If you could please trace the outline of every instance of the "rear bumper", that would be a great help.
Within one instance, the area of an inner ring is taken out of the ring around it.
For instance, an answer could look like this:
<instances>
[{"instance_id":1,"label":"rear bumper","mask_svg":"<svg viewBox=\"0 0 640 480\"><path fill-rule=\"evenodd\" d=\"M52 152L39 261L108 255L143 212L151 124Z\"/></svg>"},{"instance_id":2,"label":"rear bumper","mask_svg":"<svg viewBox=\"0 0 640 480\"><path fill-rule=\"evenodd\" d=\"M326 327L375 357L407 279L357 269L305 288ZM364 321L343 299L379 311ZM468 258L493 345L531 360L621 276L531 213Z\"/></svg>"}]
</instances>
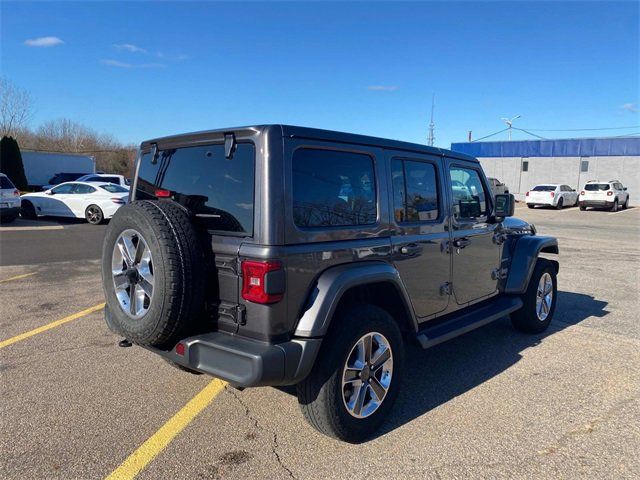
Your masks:
<instances>
[{"instance_id":1,"label":"rear bumper","mask_svg":"<svg viewBox=\"0 0 640 480\"><path fill-rule=\"evenodd\" d=\"M614 201L589 200L579 200L578 202L579 206L588 207L598 207L596 208L612 207L614 203Z\"/></svg>"},{"instance_id":2,"label":"rear bumper","mask_svg":"<svg viewBox=\"0 0 640 480\"><path fill-rule=\"evenodd\" d=\"M308 375L314 363L321 344L321 339L297 339L275 344L270 344L219 332L213 332L184 339L180 343L184 345L184 355L177 354L175 348L170 351L159 350L151 347L146 348L180 365L227 381L234 386L243 387L289 385L298 383Z\"/></svg>"}]
</instances>

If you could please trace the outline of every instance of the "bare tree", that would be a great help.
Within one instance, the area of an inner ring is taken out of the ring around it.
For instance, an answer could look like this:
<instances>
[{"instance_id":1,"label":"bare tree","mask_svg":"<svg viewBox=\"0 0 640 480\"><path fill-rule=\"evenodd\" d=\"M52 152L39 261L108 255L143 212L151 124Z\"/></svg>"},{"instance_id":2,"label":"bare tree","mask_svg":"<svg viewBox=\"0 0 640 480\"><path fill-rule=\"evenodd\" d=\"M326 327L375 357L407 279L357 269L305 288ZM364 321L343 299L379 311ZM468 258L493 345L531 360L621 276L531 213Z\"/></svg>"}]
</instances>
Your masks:
<instances>
[{"instance_id":1,"label":"bare tree","mask_svg":"<svg viewBox=\"0 0 640 480\"><path fill-rule=\"evenodd\" d=\"M33 104L31 96L27 91L20 88L5 78L0 78L0 137L5 136L14 136L20 130L25 128L27 123L31 117Z\"/></svg>"}]
</instances>

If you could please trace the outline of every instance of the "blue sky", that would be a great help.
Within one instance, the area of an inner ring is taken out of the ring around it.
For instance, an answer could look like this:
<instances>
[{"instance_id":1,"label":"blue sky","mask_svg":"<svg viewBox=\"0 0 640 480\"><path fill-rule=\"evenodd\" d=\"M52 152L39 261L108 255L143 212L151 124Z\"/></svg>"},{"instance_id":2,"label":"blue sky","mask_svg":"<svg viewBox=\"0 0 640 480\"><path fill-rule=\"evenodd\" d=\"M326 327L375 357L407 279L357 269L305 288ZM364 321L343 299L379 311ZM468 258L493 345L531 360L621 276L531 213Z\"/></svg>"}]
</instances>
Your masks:
<instances>
[{"instance_id":1,"label":"blue sky","mask_svg":"<svg viewBox=\"0 0 640 480\"><path fill-rule=\"evenodd\" d=\"M432 93L436 95L436 144L448 148L452 141L465 141L468 129L477 138L504 128L500 117L523 115L514 125L526 128L551 129L609 127L639 125L639 8L637 2L400 2L352 3L272 2L250 3L90 2L78 3L2 1L2 75L31 92L37 108L31 124L65 116L126 142L138 143L146 138L181 132L259 123L285 123L341 130L425 143ZM544 137L598 136L640 132L639 129L601 132L535 132ZM532 138L515 131L513 139Z\"/></svg>"}]
</instances>

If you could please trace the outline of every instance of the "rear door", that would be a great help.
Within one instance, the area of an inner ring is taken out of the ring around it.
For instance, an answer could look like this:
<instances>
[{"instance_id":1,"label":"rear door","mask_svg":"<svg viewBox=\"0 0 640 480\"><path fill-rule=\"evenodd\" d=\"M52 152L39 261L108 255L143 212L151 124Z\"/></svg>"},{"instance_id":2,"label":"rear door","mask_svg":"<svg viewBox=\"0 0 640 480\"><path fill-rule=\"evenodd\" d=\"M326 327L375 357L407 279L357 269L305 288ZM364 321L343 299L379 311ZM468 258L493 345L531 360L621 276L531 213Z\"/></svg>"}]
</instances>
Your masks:
<instances>
[{"instance_id":1,"label":"rear door","mask_svg":"<svg viewBox=\"0 0 640 480\"><path fill-rule=\"evenodd\" d=\"M465 162L450 161L449 166L448 179L451 183L452 203L452 241L451 245L452 257L452 284L456 301L460 306L494 294L497 290L497 272L500 262L501 248L496 239L498 224L489 222L492 205L492 197L479 165Z\"/></svg>"},{"instance_id":2,"label":"rear door","mask_svg":"<svg viewBox=\"0 0 640 480\"><path fill-rule=\"evenodd\" d=\"M450 238L447 221L446 185L442 177L441 158L425 155L409 155L391 157L391 180L393 196L392 209L397 234L392 237L392 247L394 263L410 296L416 315L422 318L441 312L447 307L450 295L446 294L450 280L450 253L447 248Z\"/></svg>"},{"instance_id":3,"label":"rear door","mask_svg":"<svg viewBox=\"0 0 640 480\"><path fill-rule=\"evenodd\" d=\"M230 160L225 157L224 143L214 143L207 145L187 146L158 149L157 160L152 162L152 152L143 152L135 185L135 199L171 198L193 213L195 223L201 233L207 259L206 295L209 320L218 330L236 332L241 311L239 307L239 289L240 275L238 261L238 253L243 240L253 236L254 217L255 149L253 143L239 142Z\"/></svg>"}]
</instances>

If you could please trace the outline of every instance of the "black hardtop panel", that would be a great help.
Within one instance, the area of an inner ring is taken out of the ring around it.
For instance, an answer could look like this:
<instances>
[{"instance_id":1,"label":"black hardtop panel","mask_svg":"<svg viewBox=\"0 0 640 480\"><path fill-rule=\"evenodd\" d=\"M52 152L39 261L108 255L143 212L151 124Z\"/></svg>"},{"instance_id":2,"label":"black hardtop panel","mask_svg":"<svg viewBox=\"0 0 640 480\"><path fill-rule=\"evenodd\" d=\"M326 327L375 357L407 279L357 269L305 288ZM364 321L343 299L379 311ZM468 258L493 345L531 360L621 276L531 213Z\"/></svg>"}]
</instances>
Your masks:
<instances>
[{"instance_id":1,"label":"black hardtop panel","mask_svg":"<svg viewBox=\"0 0 640 480\"><path fill-rule=\"evenodd\" d=\"M284 137L317 140L321 141L372 146L396 150L407 151L440 156L445 156L462 160L477 162L476 158L457 152L445 149L407 142L357 134L305 127L286 125L271 124L267 125L260 125L223 128L162 137L145 141L141 145L141 149L146 150L155 142L160 147L164 144L196 144L207 141L223 141L225 133L233 133L237 140L248 139L259 135L269 130L274 133L278 132Z\"/></svg>"}]
</instances>

